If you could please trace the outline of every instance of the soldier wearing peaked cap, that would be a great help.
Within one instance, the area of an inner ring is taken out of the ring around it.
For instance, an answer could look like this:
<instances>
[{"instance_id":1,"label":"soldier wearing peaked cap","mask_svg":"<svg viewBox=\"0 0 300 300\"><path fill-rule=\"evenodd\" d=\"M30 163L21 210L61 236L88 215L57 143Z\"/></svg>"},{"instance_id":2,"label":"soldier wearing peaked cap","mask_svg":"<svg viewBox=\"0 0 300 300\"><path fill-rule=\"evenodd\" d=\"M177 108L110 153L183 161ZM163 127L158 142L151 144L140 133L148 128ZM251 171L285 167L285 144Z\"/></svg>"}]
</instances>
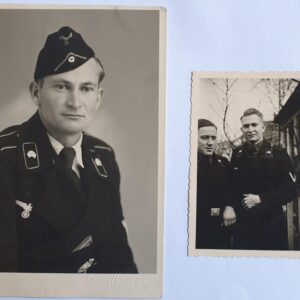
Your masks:
<instances>
[{"instance_id":1,"label":"soldier wearing peaked cap","mask_svg":"<svg viewBox=\"0 0 300 300\"><path fill-rule=\"evenodd\" d=\"M250 108L245 111L241 118L242 126L242 131L245 139L245 143L233 151L231 163L232 183L231 204L235 209L237 216L234 238L234 248L239 249L270 250L285 250L288 248L287 241L287 226L285 217L282 206L289 202L294 200L297 195L294 172L290 157L285 150L280 147L272 145L263 138L264 126L262 113L254 108Z\"/></svg>"},{"instance_id":2,"label":"soldier wearing peaked cap","mask_svg":"<svg viewBox=\"0 0 300 300\"><path fill-rule=\"evenodd\" d=\"M68 27L63 27L58 31L49 35L43 48L39 54L34 75L34 81L30 87L33 100L39 109L27 122L7 128L0 135L0 180L1 184L0 197L0 271L5 272L106 273L136 273L137 269L128 242L123 217L119 194L120 175L112 148L102 141L83 132L100 105L103 95L101 84L104 74L103 66L92 50L85 42L79 33Z\"/></svg>"},{"instance_id":3,"label":"soldier wearing peaked cap","mask_svg":"<svg viewBox=\"0 0 300 300\"><path fill-rule=\"evenodd\" d=\"M197 205L196 228L196 249L223 249L230 248L230 239L231 229L226 227L235 222L235 217L227 213L233 209L227 205L229 190L229 164L226 158L214 153L216 147L217 129L215 124L208 120L204 119L198 119L198 155L197 178Z\"/></svg>"}]
</instances>

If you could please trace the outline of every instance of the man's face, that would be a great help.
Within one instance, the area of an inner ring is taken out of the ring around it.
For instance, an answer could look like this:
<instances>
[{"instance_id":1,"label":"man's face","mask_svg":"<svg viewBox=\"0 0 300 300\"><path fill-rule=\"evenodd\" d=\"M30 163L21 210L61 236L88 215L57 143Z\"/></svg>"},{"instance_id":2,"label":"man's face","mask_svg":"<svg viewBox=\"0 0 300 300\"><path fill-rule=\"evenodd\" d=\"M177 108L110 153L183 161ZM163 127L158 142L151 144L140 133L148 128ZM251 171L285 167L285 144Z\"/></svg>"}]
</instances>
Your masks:
<instances>
[{"instance_id":1,"label":"man's face","mask_svg":"<svg viewBox=\"0 0 300 300\"><path fill-rule=\"evenodd\" d=\"M94 59L91 59L79 67L73 70L60 74L47 76L43 79L43 83L35 86L33 94L33 99L37 106L42 120L49 133L58 139L62 137L79 135L89 124L94 114L100 105L102 98L102 90L99 86L98 82L100 70L100 67Z\"/></svg>"},{"instance_id":2,"label":"man's face","mask_svg":"<svg viewBox=\"0 0 300 300\"><path fill-rule=\"evenodd\" d=\"M216 146L216 142L217 132L216 128L212 126L207 126L209 127L201 127L198 131L198 151L202 154L207 156L211 156L214 152Z\"/></svg>"},{"instance_id":3,"label":"man's face","mask_svg":"<svg viewBox=\"0 0 300 300\"><path fill-rule=\"evenodd\" d=\"M241 129L246 141L252 144L256 144L262 141L263 139L263 135L265 128L262 120L258 115L254 114L251 115L243 117L241 121L242 123L242 127Z\"/></svg>"}]
</instances>

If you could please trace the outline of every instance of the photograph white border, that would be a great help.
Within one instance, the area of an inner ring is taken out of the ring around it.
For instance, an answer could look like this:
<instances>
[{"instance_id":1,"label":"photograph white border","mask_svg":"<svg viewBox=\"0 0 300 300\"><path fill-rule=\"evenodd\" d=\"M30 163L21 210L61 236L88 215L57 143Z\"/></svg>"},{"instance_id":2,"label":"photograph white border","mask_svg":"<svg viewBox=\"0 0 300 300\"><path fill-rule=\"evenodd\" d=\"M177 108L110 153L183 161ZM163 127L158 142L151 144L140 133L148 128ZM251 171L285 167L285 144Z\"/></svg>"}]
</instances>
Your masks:
<instances>
[{"instance_id":1,"label":"photograph white border","mask_svg":"<svg viewBox=\"0 0 300 300\"><path fill-rule=\"evenodd\" d=\"M1 287L0 296L17 297L96 297L106 298L108 297L119 298L161 298L163 291L163 243L164 205L165 149L165 132L166 74L166 21L167 13L166 9L162 7L132 6L110 6L88 5L12 5L0 4L0 10L9 9L72 9L89 10L93 9L98 10L159 10L159 86L158 101L159 107L158 116L159 122L158 126L159 130L158 143L158 161L157 172L158 170L157 207L157 270L156 274L74 274L20 273L0 273L0 281Z\"/></svg>"},{"instance_id":2,"label":"photograph white border","mask_svg":"<svg viewBox=\"0 0 300 300\"><path fill-rule=\"evenodd\" d=\"M300 72L207 72L193 71L191 79L191 114L190 137L190 158L189 162L190 166L189 173L189 189L188 212L188 256L203 256L226 257L254 257L277 258L300 258L300 251L289 250L283 251L253 250L211 249L196 249L195 245L196 237L196 213L197 191L197 157L198 123L199 103L201 100L200 90L196 86L200 79L212 79L223 78L242 79L281 78L300 78Z\"/></svg>"}]
</instances>

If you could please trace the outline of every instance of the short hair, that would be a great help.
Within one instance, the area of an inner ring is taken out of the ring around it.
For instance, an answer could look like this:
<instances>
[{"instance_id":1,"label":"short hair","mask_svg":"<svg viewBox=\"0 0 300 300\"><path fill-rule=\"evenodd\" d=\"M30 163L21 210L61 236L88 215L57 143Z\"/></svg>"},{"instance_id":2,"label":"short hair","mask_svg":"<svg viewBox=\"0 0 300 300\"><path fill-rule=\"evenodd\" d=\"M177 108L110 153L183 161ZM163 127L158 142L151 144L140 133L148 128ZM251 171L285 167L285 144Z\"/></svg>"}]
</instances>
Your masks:
<instances>
[{"instance_id":1,"label":"short hair","mask_svg":"<svg viewBox=\"0 0 300 300\"><path fill-rule=\"evenodd\" d=\"M99 76L98 84L100 84L104 78L105 77L105 73L104 68L102 63L98 57L95 56L93 57L95 60L99 65L101 69Z\"/></svg>"},{"instance_id":2,"label":"short hair","mask_svg":"<svg viewBox=\"0 0 300 300\"><path fill-rule=\"evenodd\" d=\"M217 129L217 126L213 123L210 121L206 119L198 119L198 130L203 127L215 127L213 128Z\"/></svg>"},{"instance_id":3,"label":"short hair","mask_svg":"<svg viewBox=\"0 0 300 300\"><path fill-rule=\"evenodd\" d=\"M255 114L256 115L263 121L263 114L258 110L254 108L250 108L246 110L245 110L243 114L240 118L241 122L243 118L247 116Z\"/></svg>"}]
</instances>

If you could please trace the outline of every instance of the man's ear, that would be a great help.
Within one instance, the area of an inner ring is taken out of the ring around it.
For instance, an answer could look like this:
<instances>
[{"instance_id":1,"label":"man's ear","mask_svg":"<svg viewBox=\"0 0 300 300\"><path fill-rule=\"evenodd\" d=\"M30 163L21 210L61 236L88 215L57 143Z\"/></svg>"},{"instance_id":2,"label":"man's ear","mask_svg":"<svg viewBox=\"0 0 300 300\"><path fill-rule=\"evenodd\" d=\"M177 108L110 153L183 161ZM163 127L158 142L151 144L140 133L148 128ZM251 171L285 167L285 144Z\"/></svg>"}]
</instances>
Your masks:
<instances>
[{"instance_id":1,"label":"man's ear","mask_svg":"<svg viewBox=\"0 0 300 300\"><path fill-rule=\"evenodd\" d=\"M104 92L102 87L99 87L97 93L97 99L96 110L99 108L102 103L103 98L104 96Z\"/></svg>"},{"instance_id":2,"label":"man's ear","mask_svg":"<svg viewBox=\"0 0 300 300\"><path fill-rule=\"evenodd\" d=\"M40 106L39 97L39 87L37 82L36 81L32 81L29 86L30 93L32 98L32 100L38 108Z\"/></svg>"}]
</instances>

